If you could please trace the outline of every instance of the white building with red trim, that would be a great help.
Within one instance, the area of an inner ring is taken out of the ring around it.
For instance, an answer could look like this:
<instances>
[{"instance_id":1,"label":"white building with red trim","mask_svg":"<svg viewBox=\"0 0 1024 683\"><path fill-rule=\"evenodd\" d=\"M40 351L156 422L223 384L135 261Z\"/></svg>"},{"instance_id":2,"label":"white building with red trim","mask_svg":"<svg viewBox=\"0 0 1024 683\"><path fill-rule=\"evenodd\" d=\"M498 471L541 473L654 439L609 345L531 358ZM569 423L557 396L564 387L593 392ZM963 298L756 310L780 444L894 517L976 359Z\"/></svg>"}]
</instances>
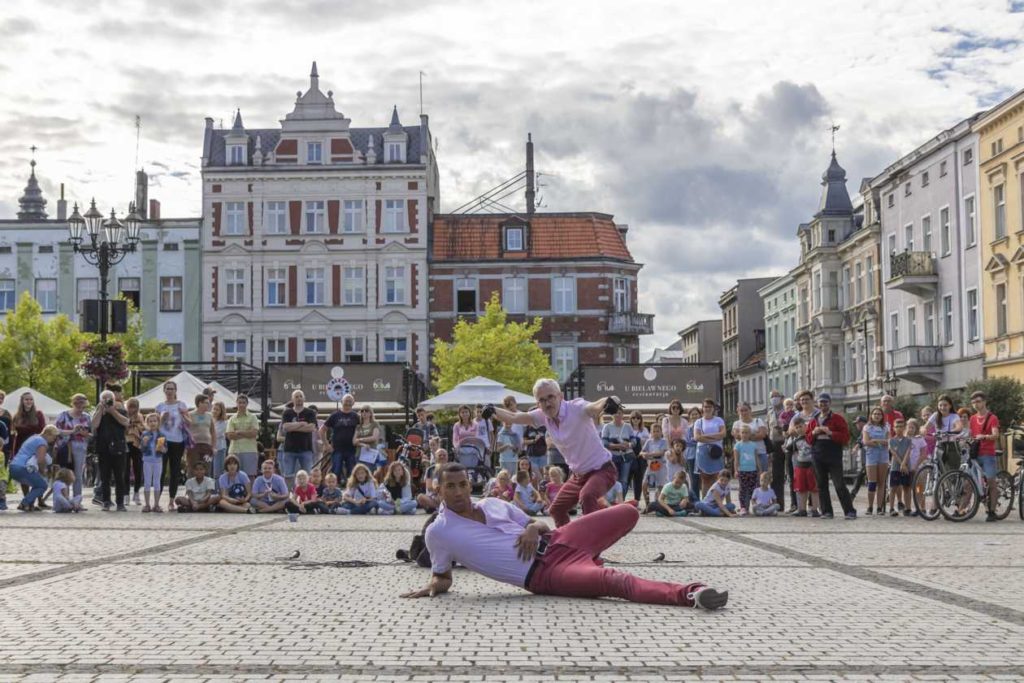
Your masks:
<instances>
[{"instance_id":1,"label":"white building with red trim","mask_svg":"<svg viewBox=\"0 0 1024 683\"><path fill-rule=\"evenodd\" d=\"M202 331L204 355L207 360L241 359L257 365L267 362L309 362L406 361L418 372L428 369L427 286L427 227L438 201L438 171L426 115L421 115L419 125L403 126L394 107L388 127L351 129L349 120L336 110L332 92L322 93L315 62L306 93L298 93L294 108L275 128L247 129L239 111L230 130L216 129L207 117L202 158L203 202L202 253L203 291Z\"/></svg>"}]
</instances>

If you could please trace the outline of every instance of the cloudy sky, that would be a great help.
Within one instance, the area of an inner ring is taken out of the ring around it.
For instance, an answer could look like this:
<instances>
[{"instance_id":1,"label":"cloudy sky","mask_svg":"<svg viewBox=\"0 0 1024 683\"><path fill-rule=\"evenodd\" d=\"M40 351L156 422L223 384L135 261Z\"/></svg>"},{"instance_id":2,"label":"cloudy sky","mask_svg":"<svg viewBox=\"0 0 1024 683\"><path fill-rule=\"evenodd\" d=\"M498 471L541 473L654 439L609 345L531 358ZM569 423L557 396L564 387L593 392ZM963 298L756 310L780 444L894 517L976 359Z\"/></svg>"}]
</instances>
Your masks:
<instances>
[{"instance_id":1,"label":"cloudy sky","mask_svg":"<svg viewBox=\"0 0 1024 683\"><path fill-rule=\"evenodd\" d=\"M418 73L424 71L424 107L439 145L442 209L450 209L522 169L526 131L534 134L545 210L601 210L630 225L630 247L643 264L640 309L657 314L655 336L643 338L644 350L671 342L679 329L698 319L718 316L717 295L739 277L776 275L795 265L795 227L814 212L830 148L829 125L841 125L836 148L852 188L939 131L1024 87L1024 0L792 1L656 2L453 0L306 0L237 2L200 0L3 0L0 23L0 218L13 217L27 175L30 145L37 145L38 172L52 210L62 181L71 200L95 195L102 207L123 209L130 197L136 158L135 115L143 118L138 160L149 172L165 216L197 215L201 201L198 163L205 115L228 125L237 106L249 127L272 127L292 108L295 91L307 88L310 62L317 59L323 90L333 89L338 108L358 126L386 125L393 103L409 124L418 112Z\"/></svg>"}]
</instances>

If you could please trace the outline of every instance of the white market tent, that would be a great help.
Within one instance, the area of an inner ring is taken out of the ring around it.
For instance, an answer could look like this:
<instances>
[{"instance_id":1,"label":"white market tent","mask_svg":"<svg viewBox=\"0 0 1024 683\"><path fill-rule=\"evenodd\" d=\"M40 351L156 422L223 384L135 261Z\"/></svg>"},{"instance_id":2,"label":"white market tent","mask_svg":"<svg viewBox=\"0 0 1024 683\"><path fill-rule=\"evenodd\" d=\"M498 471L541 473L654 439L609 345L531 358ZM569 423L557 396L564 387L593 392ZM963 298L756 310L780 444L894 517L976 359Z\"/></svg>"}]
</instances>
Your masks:
<instances>
[{"instance_id":1,"label":"white market tent","mask_svg":"<svg viewBox=\"0 0 1024 683\"><path fill-rule=\"evenodd\" d=\"M421 402L418 406L429 409L439 409L456 408L461 405L492 404L500 406L503 399L511 394L522 407L531 406L537 401L530 395L508 389L502 383L478 376L461 383L449 391Z\"/></svg>"},{"instance_id":2,"label":"white market tent","mask_svg":"<svg viewBox=\"0 0 1024 683\"><path fill-rule=\"evenodd\" d=\"M207 385L216 391L213 401L219 401L223 402L228 410L234 410L236 407L237 394L220 383L216 381L212 381ZM249 400L248 408L248 412L253 413L258 413L262 410L260 402L252 396L248 396Z\"/></svg>"},{"instance_id":3,"label":"white market tent","mask_svg":"<svg viewBox=\"0 0 1024 683\"><path fill-rule=\"evenodd\" d=\"M21 396L25 393L29 393L33 396L36 408L42 411L46 417L48 422L52 423L56 416L62 412L70 409L70 406L61 403L36 390L26 387L21 388L8 392L6 398L3 403L3 408L12 414L17 410Z\"/></svg>"},{"instance_id":4,"label":"white market tent","mask_svg":"<svg viewBox=\"0 0 1024 683\"><path fill-rule=\"evenodd\" d=\"M178 400L183 401L191 409L195 405L194 400L196 395L200 394L208 385L187 371L183 371L164 381L172 381L176 383ZM164 401L163 382L136 397L139 402L139 408L142 413L155 410L157 405Z\"/></svg>"}]
</instances>

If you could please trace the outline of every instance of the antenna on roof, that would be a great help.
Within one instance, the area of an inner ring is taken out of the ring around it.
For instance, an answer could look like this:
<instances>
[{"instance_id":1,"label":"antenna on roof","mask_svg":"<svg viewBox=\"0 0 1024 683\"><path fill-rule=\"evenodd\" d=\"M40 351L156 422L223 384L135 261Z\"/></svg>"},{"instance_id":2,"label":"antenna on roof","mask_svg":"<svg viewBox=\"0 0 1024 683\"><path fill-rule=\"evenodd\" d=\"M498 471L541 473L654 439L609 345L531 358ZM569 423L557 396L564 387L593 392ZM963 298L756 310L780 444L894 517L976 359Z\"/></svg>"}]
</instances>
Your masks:
<instances>
[{"instance_id":1,"label":"antenna on roof","mask_svg":"<svg viewBox=\"0 0 1024 683\"><path fill-rule=\"evenodd\" d=\"M840 126L832 122L830 129L831 133L832 143L832 150L833 156L835 153L835 144L836 132L840 130Z\"/></svg>"},{"instance_id":2,"label":"antenna on roof","mask_svg":"<svg viewBox=\"0 0 1024 683\"><path fill-rule=\"evenodd\" d=\"M135 170L139 170L139 151L140 147L141 125L141 116L136 114L135 118L136 138L135 161Z\"/></svg>"},{"instance_id":3,"label":"antenna on roof","mask_svg":"<svg viewBox=\"0 0 1024 683\"><path fill-rule=\"evenodd\" d=\"M423 111L423 76L426 75L424 71L420 70L419 73L419 113L422 117Z\"/></svg>"}]
</instances>

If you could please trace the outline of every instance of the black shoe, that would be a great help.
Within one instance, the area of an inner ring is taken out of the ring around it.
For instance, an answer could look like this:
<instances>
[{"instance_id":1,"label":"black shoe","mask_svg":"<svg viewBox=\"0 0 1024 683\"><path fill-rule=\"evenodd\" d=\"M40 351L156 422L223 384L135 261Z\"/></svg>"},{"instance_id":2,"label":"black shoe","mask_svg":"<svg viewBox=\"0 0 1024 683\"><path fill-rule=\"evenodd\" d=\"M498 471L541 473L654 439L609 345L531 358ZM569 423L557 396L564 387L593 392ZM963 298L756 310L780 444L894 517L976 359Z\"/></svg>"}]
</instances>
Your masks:
<instances>
[{"instance_id":1,"label":"black shoe","mask_svg":"<svg viewBox=\"0 0 1024 683\"><path fill-rule=\"evenodd\" d=\"M91 501L94 505L102 507L104 504L102 500L98 497L94 496Z\"/></svg>"},{"instance_id":2,"label":"black shoe","mask_svg":"<svg viewBox=\"0 0 1024 683\"><path fill-rule=\"evenodd\" d=\"M865 513L866 516L872 516L873 514L873 509L872 507L868 507Z\"/></svg>"},{"instance_id":3,"label":"black shoe","mask_svg":"<svg viewBox=\"0 0 1024 683\"><path fill-rule=\"evenodd\" d=\"M36 506L37 504L38 509L43 510L51 509L51 506L47 504L40 499L36 501Z\"/></svg>"},{"instance_id":4,"label":"black shoe","mask_svg":"<svg viewBox=\"0 0 1024 683\"><path fill-rule=\"evenodd\" d=\"M117 512L127 512L127 508L122 504L117 506L116 509Z\"/></svg>"},{"instance_id":5,"label":"black shoe","mask_svg":"<svg viewBox=\"0 0 1024 683\"><path fill-rule=\"evenodd\" d=\"M821 516L822 519L832 519L834 518L834 514L832 513L822 513Z\"/></svg>"},{"instance_id":6,"label":"black shoe","mask_svg":"<svg viewBox=\"0 0 1024 683\"><path fill-rule=\"evenodd\" d=\"M728 600L728 591L719 591L713 588L705 587L688 596L693 600L695 608L705 609L711 611L716 610L725 606Z\"/></svg>"},{"instance_id":7,"label":"black shoe","mask_svg":"<svg viewBox=\"0 0 1024 683\"><path fill-rule=\"evenodd\" d=\"M998 519L994 512L987 512L985 521L988 522L994 522L998 521Z\"/></svg>"},{"instance_id":8,"label":"black shoe","mask_svg":"<svg viewBox=\"0 0 1024 683\"><path fill-rule=\"evenodd\" d=\"M113 509L113 505L111 503L107 502L103 503L103 507L102 508L104 512L108 512L112 510Z\"/></svg>"}]
</instances>

